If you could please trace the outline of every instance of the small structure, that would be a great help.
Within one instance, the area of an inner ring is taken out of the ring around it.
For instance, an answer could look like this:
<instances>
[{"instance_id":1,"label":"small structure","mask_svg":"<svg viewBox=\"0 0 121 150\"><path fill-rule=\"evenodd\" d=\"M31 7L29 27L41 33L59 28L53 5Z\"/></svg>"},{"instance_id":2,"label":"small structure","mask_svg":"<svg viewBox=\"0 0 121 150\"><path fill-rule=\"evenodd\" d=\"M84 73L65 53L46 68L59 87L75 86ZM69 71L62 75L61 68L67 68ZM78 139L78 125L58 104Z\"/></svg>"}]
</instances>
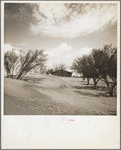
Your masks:
<instances>
[{"instance_id":1,"label":"small structure","mask_svg":"<svg viewBox=\"0 0 121 150\"><path fill-rule=\"evenodd\" d=\"M81 78L83 77L83 74L81 72L80 74L74 71L73 70L72 77Z\"/></svg>"},{"instance_id":2,"label":"small structure","mask_svg":"<svg viewBox=\"0 0 121 150\"><path fill-rule=\"evenodd\" d=\"M53 75L64 77L71 77L72 76L72 72L69 72L65 70L58 70L51 73Z\"/></svg>"}]
</instances>

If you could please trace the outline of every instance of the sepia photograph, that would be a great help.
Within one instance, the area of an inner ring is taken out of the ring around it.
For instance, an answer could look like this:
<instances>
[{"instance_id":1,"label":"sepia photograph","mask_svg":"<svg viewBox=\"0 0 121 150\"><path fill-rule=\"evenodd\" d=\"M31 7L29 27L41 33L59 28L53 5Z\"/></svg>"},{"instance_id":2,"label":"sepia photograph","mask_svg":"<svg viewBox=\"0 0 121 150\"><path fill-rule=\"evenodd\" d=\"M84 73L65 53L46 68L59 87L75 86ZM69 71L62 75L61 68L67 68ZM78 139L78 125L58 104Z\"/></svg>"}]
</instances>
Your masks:
<instances>
[{"instance_id":1,"label":"sepia photograph","mask_svg":"<svg viewBox=\"0 0 121 150\"><path fill-rule=\"evenodd\" d=\"M117 54L119 50L117 47L117 35L118 7L118 3L79 3L65 2L60 1L60 2L45 2L31 3L27 2L25 3L5 2L4 5L4 63L4 98L3 107L4 115L107 115L105 116L117 115Z\"/></svg>"},{"instance_id":2,"label":"sepia photograph","mask_svg":"<svg viewBox=\"0 0 121 150\"><path fill-rule=\"evenodd\" d=\"M120 1L2 1L1 4L1 134L2 140L0 144L2 149L120 149Z\"/></svg>"}]
</instances>

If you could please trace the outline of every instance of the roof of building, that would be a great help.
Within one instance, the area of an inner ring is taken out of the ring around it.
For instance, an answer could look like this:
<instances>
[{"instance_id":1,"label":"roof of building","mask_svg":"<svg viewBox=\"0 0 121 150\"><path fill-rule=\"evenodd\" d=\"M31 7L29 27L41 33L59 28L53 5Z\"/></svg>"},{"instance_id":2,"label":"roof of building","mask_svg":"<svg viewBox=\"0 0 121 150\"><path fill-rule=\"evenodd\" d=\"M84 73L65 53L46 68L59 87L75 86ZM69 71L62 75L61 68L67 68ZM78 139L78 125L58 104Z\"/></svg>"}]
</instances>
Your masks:
<instances>
[{"instance_id":1,"label":"roof of building","mask_svg":"<svg viewBox=\"0 0 121 150\"><path fill-rule=\"evenodd\" d=\"M65 70L60 69L62 70L53 71L55 72L52 73L61 72L66 72L71 74L73 73Z\"/></svg>"}]
</instances>

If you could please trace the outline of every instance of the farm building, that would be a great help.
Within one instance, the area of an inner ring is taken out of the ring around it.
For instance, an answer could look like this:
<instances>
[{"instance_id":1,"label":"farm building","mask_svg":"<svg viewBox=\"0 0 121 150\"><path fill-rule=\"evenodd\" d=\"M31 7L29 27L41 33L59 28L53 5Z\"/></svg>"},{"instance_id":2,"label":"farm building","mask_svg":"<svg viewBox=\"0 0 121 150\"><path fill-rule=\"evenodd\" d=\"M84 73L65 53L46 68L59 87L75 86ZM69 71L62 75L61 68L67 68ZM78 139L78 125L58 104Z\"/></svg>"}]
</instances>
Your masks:
<instances>
[{"instance_id":1,"label":"farm building","mask_svg":"<svg viewBox=\"0 0 121 150\"><path fill-rule=\"evenodd\" d=\"M51 74L54 75L64 77L71 77L72 75L72 73L65 70L57 70L59 71L55 71Z\"/></svg>"}]
</instances>

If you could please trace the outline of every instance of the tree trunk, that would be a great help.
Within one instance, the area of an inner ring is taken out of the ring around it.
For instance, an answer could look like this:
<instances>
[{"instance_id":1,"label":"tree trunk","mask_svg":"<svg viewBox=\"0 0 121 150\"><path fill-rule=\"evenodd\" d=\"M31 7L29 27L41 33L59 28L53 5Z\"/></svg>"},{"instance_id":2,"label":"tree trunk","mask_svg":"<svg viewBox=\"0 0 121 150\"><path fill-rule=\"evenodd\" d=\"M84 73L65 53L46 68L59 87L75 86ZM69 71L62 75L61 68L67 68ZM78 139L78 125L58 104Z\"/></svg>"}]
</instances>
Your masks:
<instances>
[{"instance_id":1,"label":"tree trunk","mask_svg":"<svg viewBox=\"0 0 121 150\"><path fill-rule=\"evenodd\" d=\"M111 86L109 93L112 98L113 95L113 88Z\"/></svg>"},{"instance_id":2,"label":"tree trunk","mask_svg":"<svg viewBox=\"0 0 121 150\"><path fill-rule=\"evenodd\" d=\"M7 72L6 70L7 74L6 76L10 75L9 74L8 70Z\"/></svg>"},{"instance_id":3,"label":"tree trunk","mask_svg":"<svg viewBox=\"0 0 121 150\"><path fill-rule=\"evenodd\" d=\"M95 78L93 78L94 84L95 88L96 86L96 82Z\"/></svg>"},{"instance_id":4,"label":"tree trunk","mask_svg":"<svg viewBox=\"0 0 121 150\"><path fill-rule=\"evenodd\" d=\"M87 85L89 85L89 80L91 79L87 78Z\"/></svg>"},{"instance_id":5,"label":"tree trunk","mask_svg":"<svg viewBox=\"0 0 121 150\"><path fill-rule=\"evenodd\" d=\"M94 84L96 89L97 82L95 80Z\"/></svg>"},{"instance_id":6,"label":"tree trunk","mask_svg":"<svg viewBox=\"0 0 121 150\"><path fill-rule=\"evenodd\" d=\"M22 75L22 72L20 72L20 73L17 77L17 79L20 79Z\"/></svg>"},{"instance_id":7,"label":"tree trunk","mask_svg":"<svg viewBox=\"0 0 121 150\"><path fill-rule=\"evenodd\" d=\"M21 79L28 73L26 72L19 78Z\"/></svg>"},{"instance_id":8,"label":"tree trunk","mask_svg":"<svg viewBox=\"0 0 121 150\"><path fill-rule=\"evenodd\" d=\"M97 81L94 77L93 79L95 88L96 88L96 86L99 80L97 78Z\"/></svg>"},{"instance_id":9,"label":"tree trunk","mask_svg":"<svg viewBox=\"0 0 121 150\"><path fill-rule=\"evenodd\" d=\"M13 66L12 74L12 78L13 80L13 76L14 68Z\"/></svg>"},{"instance_id":10,"label":"tree trunk","mask_svg":"<svg viewBox=\"0 0 121 150\"><path fill-rule=\"evenodd\" d=\"M116 81L112 86L108 84L110 83L109 82L105 83L107 84L109 91L110 96L112 97L113 95L113 90L116 85Z\"/></svg>"}]
</instances>

